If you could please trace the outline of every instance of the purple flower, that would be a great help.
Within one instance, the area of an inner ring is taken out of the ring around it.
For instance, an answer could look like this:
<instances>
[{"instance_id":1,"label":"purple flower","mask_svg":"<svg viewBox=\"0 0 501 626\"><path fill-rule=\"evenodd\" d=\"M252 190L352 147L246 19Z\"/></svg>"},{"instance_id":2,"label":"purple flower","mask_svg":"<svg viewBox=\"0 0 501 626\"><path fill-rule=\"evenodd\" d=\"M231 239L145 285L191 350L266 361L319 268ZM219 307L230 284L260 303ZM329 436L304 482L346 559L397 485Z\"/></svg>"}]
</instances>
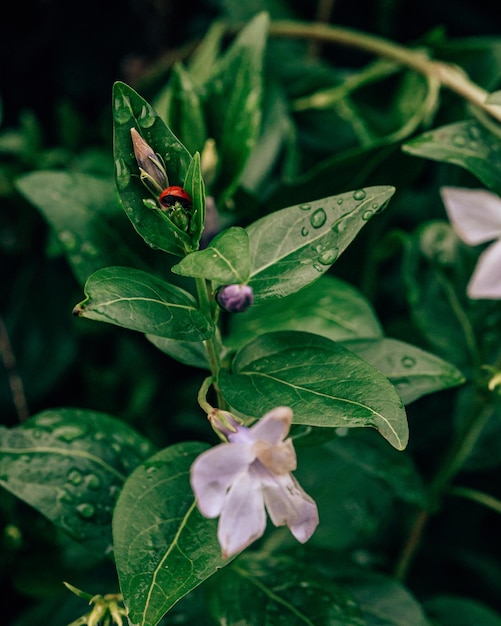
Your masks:
<instances>
[{"instance_id":1,"label":"purple flower","mask_svg":"<svg viewBox=\"0 0 501 626\"><path fill-rule=\"evenodd\" d=\"M231 313L238 313L246 311L254 302L254 297L252 288L250 286L243 284L234 284L230 285L227 285L218 289L216 295L216 300L220 307Z\"/></svg>"},{"instance_id":2,"label":"purple flower","mask_svg":"<svg viewBox=\"0 0 501 626\"><path fill-rule=\"evenodd\" d=\"M310 496L305 493L291 473L296 467L296 456L291 438L284 439L288 434L292 420L292 410L288 407L276 407L250 428L243 426L228 412L215 410L213 415L209 416L215 428L227 441L203 453L196 459L191 468L191 483L200 512L207 518L219 517L218 538L224 559L234 555L263 535L266 527L266 510L275 526L287 525L295 538L302 544L309 539L318 525L318 515L317 506Z\"/></svg>"},{"instance_id":3,"label":"purple flower","mask_svg":"<svg viewBox=\"0 0 501 626\"><path fill-rule=\"evenodd\" d=\"M467 288L467 295L473 299L501 299L501 200L498 195L483 189L466 189L450 187L443 187L440 191L448 216L457 235L467 244L473 246L491 242L481 254Z\"/></svg>"},{"instance_id":4,"label":"purple flower","mask_svg":"<svg viewBox=\"0 0 501 626\"><path fill-rule=\"evenodd\" d=\"M158 195L164 189L168 186L168 179L164 165L159 155L155 153L149 145L141 136L135 128L130 129L135 158L139 168L141 181L154 195Z\"/></svg>"}]
</instances>

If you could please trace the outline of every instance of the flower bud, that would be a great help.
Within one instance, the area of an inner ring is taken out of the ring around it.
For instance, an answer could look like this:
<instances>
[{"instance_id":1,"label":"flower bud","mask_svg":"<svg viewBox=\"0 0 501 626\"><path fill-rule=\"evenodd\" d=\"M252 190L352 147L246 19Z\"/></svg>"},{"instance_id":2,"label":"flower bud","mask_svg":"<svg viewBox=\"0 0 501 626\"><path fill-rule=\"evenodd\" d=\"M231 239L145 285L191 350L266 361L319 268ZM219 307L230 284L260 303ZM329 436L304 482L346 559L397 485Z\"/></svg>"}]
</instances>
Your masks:
<instances>
[{"instance_id":1,"label":"flower bud","mask_svg":"<svg viewBox=\"0 0 501 626\"><path fill-rule=\"evenodd\" d=\"M252 288L248 285L242 284L234 284L221 287L216 291L216 300L220 307L231 313L238 313L246 311L254 302L254 297Z\"/></svg>"},{"instance_id":2,"label":"flower bud","mask_svg":"<svg viewBox=\"0 0 501 626\"><path fill-rule=\"evenodd\" d=\"M228 441L233 433L237 433L242 426L242 422L235 416L230 413L230 412L219 409L213 409L207 416L215 433L224 441Z\"/></svg>"},{"instance_id":3,"label":"flower bud","mask_svg":"<svg viewBox=\"0 0 501 626\"><path fill-rule=\"evenodd\" d=\"M135 158L139 168L141 181L151 192L157 195L168 186L168 179L164 165L159 155L155 153L149 145L141 136L134 127L130 129Z\"/></svg>"}]
</instances>

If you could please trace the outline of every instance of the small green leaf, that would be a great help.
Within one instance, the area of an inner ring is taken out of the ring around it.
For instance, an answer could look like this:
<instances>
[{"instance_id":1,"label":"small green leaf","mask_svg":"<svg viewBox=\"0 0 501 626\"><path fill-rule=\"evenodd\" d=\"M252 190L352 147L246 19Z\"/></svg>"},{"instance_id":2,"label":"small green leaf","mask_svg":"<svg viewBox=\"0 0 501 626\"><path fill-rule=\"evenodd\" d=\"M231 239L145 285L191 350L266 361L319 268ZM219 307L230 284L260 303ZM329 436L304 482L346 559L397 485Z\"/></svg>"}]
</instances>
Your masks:
<instances>
[{"instance_id":1,"label":"small green leaf","mask_svg":"<svg viewBox=\"0 0 501 626\"><path fill-rule=\"evenodd\" d=\"M113 324L137 331L162 337L187 341L199 341L212 337L213 329L211 322L201 313L192 295L176 286L172 285L153 275L133 268L117 267L108 267L98 271L89 278L85 286L86 299L74 307L74 314L83 317Z\"/></svg>"},{"instance_id":2,"label":"small green leaf","mask_svg":"<svg viewBox=\"0 0 501 626\"><path fill-rule=\"evenodd\" d=\"M102 413L87 410L66 408L42 411L17 428L0 428L0 485L35 508L57 526L89 549L104 553L111 547L111 512L115 504L115 499L127 477L138 465L154 451L150 443L122 422Z\"/></svg>"},{"instance_id":3,"label":"small green leaf","mask_svg":"<svg viewBox=\"0 0 501 626\"><path fill-rule=\"evenodd\" d=\"M187 171L184 186L191 198L192 202L190 221L188 230L191 237L191 249L197 249L204 228L206 211L205 188L202 176L201 167L200 155L197 151L191 161Z\"/></svg>"},{"instance_id":4,"label":"small green leaf","mask_svg":"<svg viewBox=\"0 0 501 626\"><path fill-rule=\"evenodd\" d=\"M324 336L335 341L344 341L361 337L368 338L382 337L382 329L371 305L359 291L347 283L329 275L323 275L317 281L295 293L278 300L269 300L252 306L244 315L232 316L230 320L230 335L224 342L234 348L239 348L259 334L279 330L296 330L309 332Z\"/></svg>"},{"instance_id":5,"label":"small green leaf","mask_svg":"<svg viewBox=\"0 0 501 626\"><path fill-rule=\"evenodd\" d=\"M259 136L262 111L261 106L263 87L263 61L269 23L269 16L262 11L247 23L215 66L204 85L204 107L209 135L215 139L220 160L214 192L218 206L223 206L234 194L247 161Z\"/></svg>"},{"instance_id":6,"label":"small green leaf","mask_svg":"<svg viewBox=\"0 0 501 626\"><path fill-rule=\"evenodd\" d=\"M223 560L216 535L217 521L204 519L197 510L189 479L190 468L196 457L207 448L206 444L187 442L164 449L149 459L132 474L124 486L117 503L113 519L114 552L120 584L131 625L155 626L169 609L181 598L229 562Z\"/></svg>"},{"instance_id":7,"label":"small green leaf","mask_svg":"<svg viewBox=\"0 0 501 626\"><path fill-rule=\"evenodd\" d=\"M222 284L245 283L249 279L250 269L249 242L247 232L241 227L231 227L224 231L212 240L209 246L204 250L193 252L172 268L173 272L184 276L201 277Z\"/></svg>"},{"instance_id":8,"label":"small green leaf","mask_svg":"<svg viewBox=\"0 0 501 626\"><path fill-rule=\"evenodd\" d=\"M135 228L148 245L183 257L192 247L190 236L175 226L161 211L146 207L143 201L151 197L139 177L139 170L132 147L131 128L135 128L152 149L156 153L163 159L170 185L184 186L185 180L192 157L185 147L165 124L150 104L125 83L116 82L113 89L114 152L116 184L124 210ZM202 201L191 196L195 205Z\"/></svg>"},{"instance_id":9,"label":"small green leaf","mask_svg":"<svg viewBox=\"0 0 501 626\"><path fill-rule=\"evenodd\" d=\"M397 449L404 450L408 439L408 429L406 415L400 398L389 380L365 361L342 346L323 337L309 333L281 331L262 335L238 352L233 363L233 373L221 370L218 383L224 397L235 410L249 416L257 417L279 405L289 405L294 411L293 423L325 427L374 427Z\"/></svg>"},{"instance_id":10,"label":"small green leaf","mask_svg":"<svg viewBox=\"0 0 501 626\"><path fill-rule=\"evenodd\" d=\"M389 379L395 386L401 398L406 405L425 395L465 383L465 378L458 368L444 360L430 353L404 342L389 338L380 338L378 339L359 339L344 341L343 345L357 354L372 365Z\"/></svg>"},{"instance_id":11,"label":"small green leaf","mask_svg":"<svg viewBox=\"0 0 501 626\"><path fill-rule=\"evenodd\" d=\"M446 125L429 131L405 144L402 148L407 153L434 160L457 165L465 169L477 178L490 189L501 195L501 157L499 149L499 138L473 119Z\"/></svg>"},{"instance_id":12,"label":"small green leaf","mask_svg":"<svg viewBox=\"0 0 501 626\"><path fill-rule=\"evenodd\" d=\"M249 236L251 260L251 277L250 284L254 291L256 302L271 298L280 298L295 292L316 280L329 269L371 217L385 208L395 189L388 186L377 186L346 193L279 210L256 221L246 228Z\"/></svg>"}]
</instances>

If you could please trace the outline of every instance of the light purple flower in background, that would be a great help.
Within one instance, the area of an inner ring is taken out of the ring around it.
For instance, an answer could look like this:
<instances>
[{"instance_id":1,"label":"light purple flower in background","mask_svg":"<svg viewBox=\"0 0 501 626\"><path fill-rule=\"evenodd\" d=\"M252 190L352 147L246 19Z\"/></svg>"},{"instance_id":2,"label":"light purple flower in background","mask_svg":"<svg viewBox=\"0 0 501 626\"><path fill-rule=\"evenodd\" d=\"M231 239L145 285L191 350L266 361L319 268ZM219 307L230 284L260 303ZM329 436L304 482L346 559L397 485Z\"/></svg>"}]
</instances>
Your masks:
<instances>
[{"instance_id":1,"label":"light purple flower in background","mask_svg":"<svg viewBox=\"0 0 501 626\"><path fill-rule=\"evenodd\" d=\"M296 469L296 455L291 439L287 437L292 420L292 410L288 407L277 407L263 416L256 424L249 428L242 425L229 413L216 410L209 417L213 425L228 441L212 448L199 456L191 467L191 483L201 514L208 518L219 517L218 538L224 559L235 555L263 535L266 527L266 510L275 526L287 525L295 538L302 544L309 539L318 525L318 513L316 504L304 491L290 473Z\"/></svg>"},{"instance_id":2,"label":"light purple flower in background","mask_svg":"<svg viewBox=\"0 0 501 626\"><path fill-rule=\"evenodd\" d=\"M231 284L219 288L216 293L216 300L220 307L231 313L239 313L244 312L254 303L254 296L252 288L248 285L244 284Z\"/></svg>"},{"instance_id":3,"label":"light purple flower in background","mask_svg":"<svg viewBox=\"0 0 501 626\"><path fill-rule=\"evenodd\" d=\"M445 208L453 228L459 237L469 245L474 246L493 241L481 254L467 288L467 295L473 299L501 299L501 198L492 192L482 189L467 189L451 187L442 187L440 191Z\"/></svg>"}]
</instances>

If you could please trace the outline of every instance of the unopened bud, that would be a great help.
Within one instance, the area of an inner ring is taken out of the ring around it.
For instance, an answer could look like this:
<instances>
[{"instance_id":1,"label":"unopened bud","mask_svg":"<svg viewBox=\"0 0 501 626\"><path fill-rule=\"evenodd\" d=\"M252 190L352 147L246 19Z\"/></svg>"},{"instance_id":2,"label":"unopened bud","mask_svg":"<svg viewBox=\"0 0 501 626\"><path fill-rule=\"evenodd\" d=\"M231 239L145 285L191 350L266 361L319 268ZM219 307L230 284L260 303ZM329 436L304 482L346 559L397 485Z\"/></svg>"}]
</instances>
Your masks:
<instances>
[{"instance_id":1,"label":"unopened bud","mask_svg":"<svg viewBox=\"0 0 501 626\"><path fill-rule=\"evenodd\" d=\"M230 440L232 435L238 432L242 428L242 424L241 420L232 414L230 412L218 409L213 409L207 416L215 433L225 442Z\"/></svg>"},{"instance_id":2,"label":"unopened bud","mask_svg":"<svg viewBox=\"0 0 501 626\"><path fill-rule=\"evenodd\" d=\"M216 296L216 300L220 307L231 313L237 313L244 312L254 303L254 296L252 288L248 285L242 284L233 284L220 287L217 291Z\"/></svg>"},{"instance_id":3,"label":"unopened bud","mask_svg":"<svg viewBox=\"0 0 501 626\"><path fill-rule=\"evenodd\" d=\"M153 194L157 195L168 186L168 179L164 165L159 155L155 153L149 145L141 136L134 127L130 129L135 158L139 168L141 181Z\"/></svg>"}]
</instances>

